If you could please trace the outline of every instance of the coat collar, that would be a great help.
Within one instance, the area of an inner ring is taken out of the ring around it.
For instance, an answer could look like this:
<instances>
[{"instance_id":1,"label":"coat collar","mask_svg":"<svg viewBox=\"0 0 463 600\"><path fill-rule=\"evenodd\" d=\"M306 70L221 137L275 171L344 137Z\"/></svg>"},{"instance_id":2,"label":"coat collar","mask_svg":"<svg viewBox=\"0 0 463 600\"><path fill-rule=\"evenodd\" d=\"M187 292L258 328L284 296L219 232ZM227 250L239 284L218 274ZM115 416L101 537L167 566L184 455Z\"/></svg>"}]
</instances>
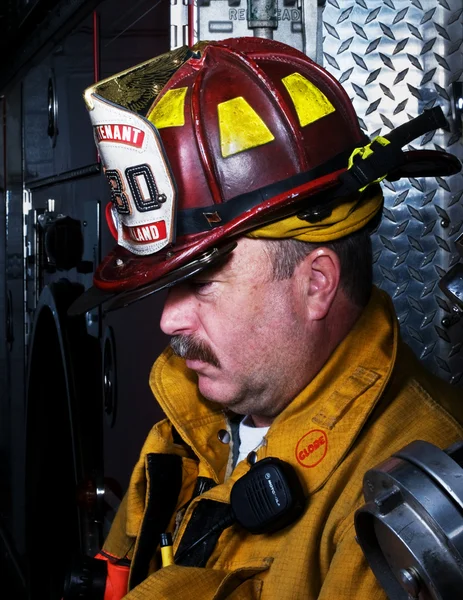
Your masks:
<instances>
[{"instance_id":1,"label":"coat collar","mask_svg":"<svg viewBox=\"0 0 463 600\"><path fill-rule=\"evenodd\" d=\"M297 470L309 493L316 491L327 479L348 452L380 397L391 375L395 361L399 337L397 320L390 297L375 288L370 301L351 331L335 350L323 368L274 421L266 436L266 443L258 450L258 457L275 456L292 464ZM210 477L222 482L228 458L228 447L218 440L218 432L229 427L222 409L202 398L197 389L195 374L186 368L183 360L173 355L172 350L166 350L154 364L150 377L150 384L154 394L173 425L198 456L203 460ZM240 478L249 467L244 461L238 465L231 479Z\"/></svg>"}]
</instances>

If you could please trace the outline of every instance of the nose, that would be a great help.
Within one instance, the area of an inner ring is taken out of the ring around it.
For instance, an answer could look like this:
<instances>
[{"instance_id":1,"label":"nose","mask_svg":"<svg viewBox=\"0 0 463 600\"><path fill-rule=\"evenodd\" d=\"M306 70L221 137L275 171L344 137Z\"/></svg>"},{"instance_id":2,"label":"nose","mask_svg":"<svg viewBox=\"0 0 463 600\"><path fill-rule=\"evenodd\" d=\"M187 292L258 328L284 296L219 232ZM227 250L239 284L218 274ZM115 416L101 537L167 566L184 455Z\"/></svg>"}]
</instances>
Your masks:
<instances>
[{"instance_id":1,"label":"nose","mask_svg":"<svg viewBox=\"0 0 463 600\"><path fill-rule=\"evenodd\" d=\"M163 332L170 336L182 334L190 334L195 330L196 318L194 307L194 301L185 286L180 284L171 288L168 292L161 317L160 323L160 327Z\"/></svg>"}]
</instances>

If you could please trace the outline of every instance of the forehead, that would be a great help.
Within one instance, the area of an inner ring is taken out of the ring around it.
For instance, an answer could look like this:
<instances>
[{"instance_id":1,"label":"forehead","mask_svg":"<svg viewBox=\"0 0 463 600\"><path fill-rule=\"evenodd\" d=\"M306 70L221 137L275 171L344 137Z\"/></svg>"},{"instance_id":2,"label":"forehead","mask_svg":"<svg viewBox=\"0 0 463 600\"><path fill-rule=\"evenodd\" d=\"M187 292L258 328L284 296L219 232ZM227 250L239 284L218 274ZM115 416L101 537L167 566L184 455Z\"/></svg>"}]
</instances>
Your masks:
<instances>
[{"instance_id":1,"label":"forehead","mask_svg":"<svg viewBox=\"0 0 463 600\"><path fill-rule=\"evenodd\" d=\"M204 271L204 275L211 276L219 275L225 277L239 278L249 276L261 278L263 276L267 277L271 269L271 263L270 254L264 240L252 239L243 237L238 240L237 247L218 264L212 266Z\"/></svg>"}]
</instances>

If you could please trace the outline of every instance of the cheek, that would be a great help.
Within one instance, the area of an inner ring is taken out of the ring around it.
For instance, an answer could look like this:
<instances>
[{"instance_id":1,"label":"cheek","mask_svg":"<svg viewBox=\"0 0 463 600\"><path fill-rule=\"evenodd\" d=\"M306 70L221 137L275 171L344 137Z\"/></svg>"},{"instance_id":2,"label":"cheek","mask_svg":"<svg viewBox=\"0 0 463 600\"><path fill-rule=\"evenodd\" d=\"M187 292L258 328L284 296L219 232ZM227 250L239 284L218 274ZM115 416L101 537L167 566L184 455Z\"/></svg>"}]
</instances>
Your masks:
<instances>
[{"instance_id":1,"label":"cheek","mask_svg":"<svg viewBox=\"0 0 463 600\"><path fill-rule=\"evenodd\" d=\"M303 327L292 296L289 292L285 282L275 282L275 285L253 285L245 290L239 289L234 293L221 298L214 306L204 304L201 309L203 327L207 337L219 354L228 355L227 359L236 364L249 364L253 356L262 357L273 355L276 348L288 348L293 342L298 329Z\"/></svg>"},{"instance_id":2,"label":"cheek","mask_svg":"<svg viewBox=\"0 0 463 600\"><path fill-rule=\"evenodd\" d=\"M235 332L239 334L243 347L243 354L253 353L259 356L273 356L280 349L287 349L294 342L294 338L303 327L298 314L285 296L272 295L259 302L251 301L242 308L241 314L246 316L235 322Z\"/></svg>"},{"instance_id":3,"label":"cheek","mask_svg":"<svg viewBox=\"0 0 463 600\"><path fill-rule=\"evenodd\" d=\"M203 322L206 338L211 343L212 347L217 354L222 365L227 370L237 369L241 371L253 365L253 359L261 350L264 345L263 336L268 329L259 303L249 300L248 302L240 301L224 303L220 310L214 314L208 313Z\"/></svg>"}]
</instances>

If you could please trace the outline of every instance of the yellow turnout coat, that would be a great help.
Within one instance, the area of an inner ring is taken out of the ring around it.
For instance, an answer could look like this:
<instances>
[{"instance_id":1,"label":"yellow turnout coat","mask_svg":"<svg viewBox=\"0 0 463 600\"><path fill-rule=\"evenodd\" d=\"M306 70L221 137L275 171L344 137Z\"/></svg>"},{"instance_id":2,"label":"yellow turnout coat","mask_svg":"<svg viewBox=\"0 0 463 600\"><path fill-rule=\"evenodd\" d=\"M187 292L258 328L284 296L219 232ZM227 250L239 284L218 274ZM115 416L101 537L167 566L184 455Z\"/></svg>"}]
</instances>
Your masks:
<instances>
[{"instance_id":1,"label":"yellow turnout coat","mask_svg":"<svg viewBox=\"0 0 463 600\"><path fill-rule=\"evenodd\" d=\"M204 502L227 503L233 483L250 469L246 460L231 470L231 441L223 433L231 428L223 411L200 397L193 372L186 369L183 361L167 349L154 364L150 379L151 388L168 418L154 426L146 441L132 476L129 488L104 546L106 552L115 557L128 557L138 573L126 598L130 600L254 600L382 600L386 598L371 572L355 539L354 513L363 503L362 480L365 472L413 440L425 440L444 448L463 437L461 393L426 372L407 346L400 339L397 319L389 296L375 289L370 302L353 329L337 348L328 362L313 380L274 421L257 453L258 459L273 456L288 462L295 468L308 498L307 510L297 522L274 534L252 535L235 524L222 532L204 567L172 565L161 569L157 540L143 541L140 534L157 516L147 514L166 491L170 467L169 461L153 476L149 464L176 457L178 495L174 494L171 514L164 516L165 529L174 533L174 552L178 546L196 509ZM191 500L198 478L218 484Z\"/></svg>"}]
</instances>

